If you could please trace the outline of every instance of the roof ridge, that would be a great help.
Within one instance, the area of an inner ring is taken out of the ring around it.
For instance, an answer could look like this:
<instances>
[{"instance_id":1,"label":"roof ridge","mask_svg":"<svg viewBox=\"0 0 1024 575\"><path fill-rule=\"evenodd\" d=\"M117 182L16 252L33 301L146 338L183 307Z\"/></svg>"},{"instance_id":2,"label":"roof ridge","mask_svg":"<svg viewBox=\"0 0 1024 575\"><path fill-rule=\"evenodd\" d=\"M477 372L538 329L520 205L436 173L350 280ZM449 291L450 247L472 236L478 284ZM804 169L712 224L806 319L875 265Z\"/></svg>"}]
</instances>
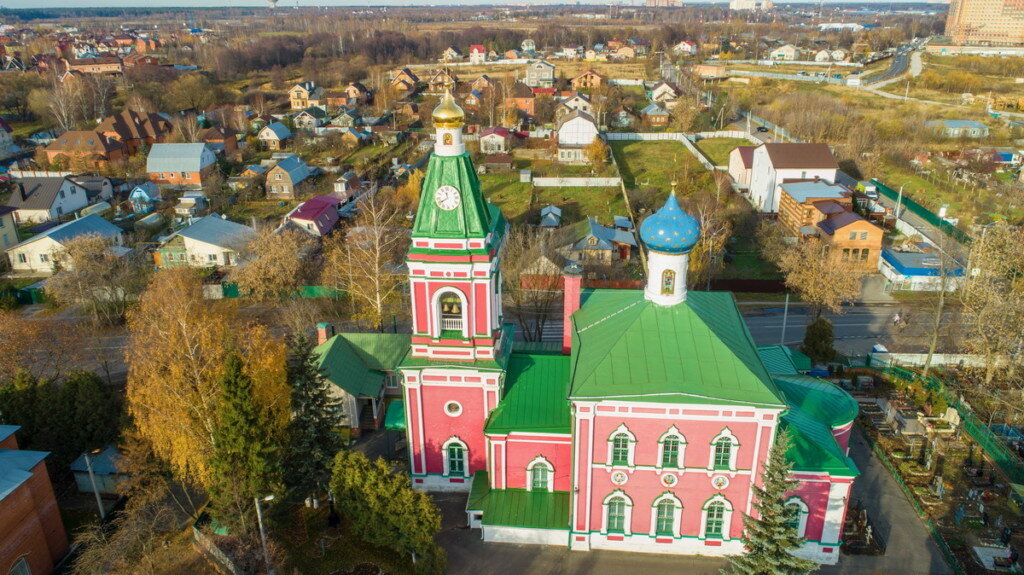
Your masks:
<instances>
[{"instance_id":1,"label":"roof ridge","mask_svg":"<svg viewBox=\"0 0 1024 575\"><path fill-rule=\"evenodd\" d=\"M612 313L584 327L577 329L577 333L581 333L620 314L637 305L644 303L649 301L645 298L637 300L623 308Z\"/></svg>"}]
</instances>

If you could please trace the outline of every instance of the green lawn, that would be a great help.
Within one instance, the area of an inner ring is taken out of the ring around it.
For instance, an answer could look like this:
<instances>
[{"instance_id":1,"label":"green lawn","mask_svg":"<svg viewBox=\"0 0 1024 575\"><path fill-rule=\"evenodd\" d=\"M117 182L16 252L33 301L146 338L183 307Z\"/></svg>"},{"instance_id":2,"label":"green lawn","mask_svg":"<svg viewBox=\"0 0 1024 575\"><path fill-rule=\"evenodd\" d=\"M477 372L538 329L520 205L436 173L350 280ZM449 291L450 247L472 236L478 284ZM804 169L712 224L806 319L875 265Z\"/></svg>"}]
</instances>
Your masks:
<instances>
[{"instance_id":1,"label":"green lawn","mask_svg":"<svg viewBox=\"0 0 1024 575\"><path fill-rule=\"evenodd\" d=\"M518 174L486 174L480 176L482 192L486 198L500 208L507 219L513 223L536 223L541 208L548 205L554 205L563 209L563 222L570 223L579 221L588 216L598 217L605 223L610 223L612 215L626 215L623 197L619 188L534 187L529 183L518 182Z\"/></svg>"},{"instance_id":2,"label":"green lawn","mask_svg":"<svg viewBox=\"0 0 1024 575\"><path fill-rule=\"evenodd\" d=\"M715 166L724 166L728 164L728 158L731 151L737 147L743 145L750 145L750 142L741 138L709 138L700 140L695 144L712 162Z\"/></svg>"},{"instance_id":3,"label":"green lawn","mask_svg":"<svg viewBox=\"0 0 1024 575\"><path fill-rule=\"evenodd\" d=\"M982 186L975 189L972 185L965 189L961 186L949 184L941 179L933 182L911 170L885 163L874 176L893 189L898 190L903 186L904 194L936 213L943 204L948 205L948 216L969 223L977 216L984 219L1004 217L1015 223L1024 222L1024 205L1013 197L1001 197L992 189Z\"/></svg>"},{"instance_id":4,"label":"green lawn","mask_svg":"<svg viewBox=\"0 0 1024 575\"><path fill-rule=\"evenodd\" d=\"M15 122L11 123L12 133L12 137L16 140L20 138L27 138L33 134L45 129L43 122L39 121L33 122Z\"/></svg>"},{"instance_id":5,"label":"green lawn","mask_svg":"<svg viewBox=\"0 0 1024 575\"><path fill-rule=\"evenodd\" d=\"M707 188L714 185L711 175L681 143L673 141L614 141L610 143L625 184L628 188L651 189L668 192L674 179L677 183L677 190L684 195L688 189Z\"/></svg>"},{"instance_id":6,"label":"green lawn","mask_svg":"<svg viewBox=\"0 0 1024 575\"><path fill-rule=\"evenodd\" d=\"M531 184L518 182L518 174L487 174L480 177L482 191L485 197L500 208L507 219L515 223L519 223L523 220L530 208L531 202Z\"/></svg>"},{"instance_id":7,"label":"green lawn","mask_svg":"<svg viewBox=\"0 0 1024 575\"><path fill-rule=\"evenodd\" d=\"M224 213L233 220L250 226L253 216L259 221L278 220L298 205L299 201L273 200L244 201L224 208Z\"/></svg>"}]
</instances>

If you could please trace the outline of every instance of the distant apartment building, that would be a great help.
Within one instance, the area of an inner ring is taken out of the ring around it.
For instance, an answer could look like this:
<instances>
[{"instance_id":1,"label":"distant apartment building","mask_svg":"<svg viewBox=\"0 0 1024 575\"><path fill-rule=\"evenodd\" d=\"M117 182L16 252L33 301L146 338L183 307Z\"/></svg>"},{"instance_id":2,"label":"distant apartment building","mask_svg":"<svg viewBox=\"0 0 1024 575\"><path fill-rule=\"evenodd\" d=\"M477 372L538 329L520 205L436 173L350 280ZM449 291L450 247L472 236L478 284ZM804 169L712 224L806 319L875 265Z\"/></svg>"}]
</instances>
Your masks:
<instances>
[{"instance_id":1,"label":"distant apartment building","mask_svg":"<svg viewBox=\"0 0 1024 575\"><path fill-rule=\"evenodd\" d=\"M729 5L729 9L735 11L747 10L756 11L765 11L773 9L773 4L772 0L730 0Z\"/></svg>"},{"instance_id":2,"label":"distant apartment building","mask_svg":"<svg viewBox=\"0 0 1024 575\"><path fill-rule=\"evenodd\" d=\"M1024 4L1019 0L952 0L949 9L945 32L955 44L1024 46Z\"/></svg>"}]
</instances>

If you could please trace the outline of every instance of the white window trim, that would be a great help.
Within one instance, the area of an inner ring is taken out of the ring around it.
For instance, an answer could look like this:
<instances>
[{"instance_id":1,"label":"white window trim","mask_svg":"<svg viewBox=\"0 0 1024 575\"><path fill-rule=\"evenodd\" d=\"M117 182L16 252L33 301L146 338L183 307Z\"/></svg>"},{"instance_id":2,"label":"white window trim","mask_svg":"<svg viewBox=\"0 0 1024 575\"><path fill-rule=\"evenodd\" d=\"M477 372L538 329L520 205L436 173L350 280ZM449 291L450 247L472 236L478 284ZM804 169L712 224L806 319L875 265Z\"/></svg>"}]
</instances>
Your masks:
<instances>
[{"instance_id":1,"label":"white window trim","mask_svg":"<svg viewBox=\"0 0 1024 575\"><path fill-rule=\"evenodd\" d=\"M433 330L431 335L435 338L440 338L441 332L441 312L439 306L439 302L442 296L448 293L454 293L459 297L462 308L462 334L464 338L470 338L469 323L470 316L467 296L460 290L454 287L446 286L436 291L431 299L432 321Z\"/></svg>"},{"instance_id":2,"label":"white window trim","mask_svg":"<svg viewBox=\"0 0 1024 575\"><path fill-rule=\"evenodd\" d=\"M679 442L679 449L677 461L677 465L674 467L666 468L677 470L681 472L685 470L685 453L687 442L685 438L674 424L658 439L658 453L655 467L659 470L663 470L664 447L665 441L670 438L676 438Z\"/></svg>"},{"instance_id":3,"label":"white window trim","mask_svg":"<svg viewBox=\"0 0 1024 575\"><path fill-rule=\"evenodd\" d=\"M731 441L730 458L728 471L734 472L737 470L736 466L737 454L740 444L737 438L728 428L724 428L720 433L713 438L710 442L711 447L707 471L727 471L725 470L716 470L715 465L715 444L721 439L726 438Z\"/></svg>"},{"instance_id":4,"label":"white window trim","mask_svg":"<svg viewBox=\"0 0 1024 575\"><path fill-rule=\"evenodd\" d=\"M623 529L622 535L632 535L631 528L633 503L631 498L627 495L620 488L610 493L602 502L602 526L601 531L602 535L608 535L608 518L609 520L608 506L611 500L616 497L622 497L625 501Z\"/></svg>"},{"instance_id":5,"label":"white window trim","mask_svg":"<svg viewBox=\"0 0 1024 575\"><path fill-rule=\"evenodd\" d=\"M611 468L624 466L613 464L614 438L618 435L623 433L628 436L629 442L627 456L627 466L631 469L635 468L635 445L637 442L635 435L623 423L610 434L607 441L607 452L606 467Z\"/></svg>"},{"instance_id":6,"label":"white window trim","mask_svg":"<svg viewBox=\"0 0 1024 575\"><path fill-rule=\"evenodd\" d=\"M706 501L702 507L699 539L706 539L706 533L708 509L713 503L719 502L724 504L725 508L723 515L723 527L721 540L726 541L730 540L731 523L733 512L733 506L722 494L717 494Z\"/></svg>"},{"instance_id":7,"label":"white window trim","mask_svg":"<svg viewBox=\"0 0 1024 575\"><path fill-rule=\"evenodd\" d=\"M444 413L450 417L458 417L462 415L463 411L463 407L459 402L455 401L449 401L445 404L443 409ZM449 407L453 405L457 406L458 410L454 413L449 411Z\"/></svg>"},{"instance_id":8,"label":"white window trim","mask_svg":"<svg viewBox=\"0 0 1024 575\"><path fill-rule=\"evenodd\" d=\"M527 491L533 491L533 478L532 473L535 468L540 467L547 468L548 472L547 489L546 489L549 493L554 491L554 467L543 455L539 455L526 466L527 475L526 486Z\"/></svg>"},{"instance_id":9,"label":"white window trim","mask_svg":"<svg viewBox=\"0 0 1024 575\"><path fill-rule=\"evenodd\" d=\"M681 512L683 508L681 500L674 494L670 492L665 492L652 502L651 510L650 537L667 537L664 535L658 535L657 530L657 513L659 503L665 500L670 500L674 503L673 520L672 537L676 538L681 536Z\"/></svg>"},{"instance_id":10,"label":"white window trim","mask_svg":"<svg viewBox=\"0 0 1024 575\"><path fill-rule=\"evenodd\" d=\"M462 447L464 459L463 472L462 477L469 478L469 452L470 454L468 447L465 442L455 436L453 436L442 445L443 469L443 476L448 477L452 476L449 469L449 462L448 449L451 445L456 444Z\"/></svg>"},{"instance_id":11,"label":"white window trim","mask_svg":"<svg viewBox=\"0 0 1024 575\"><path fill-rule=\"evenodd\" d=\"M805 536L809 514L809 507L799 496L792 496L784 502L786 506L793 504L797 505L799 509L798 513L799 523L797 533L798 537L804 538Z\"/></svg>"}]
</instances>

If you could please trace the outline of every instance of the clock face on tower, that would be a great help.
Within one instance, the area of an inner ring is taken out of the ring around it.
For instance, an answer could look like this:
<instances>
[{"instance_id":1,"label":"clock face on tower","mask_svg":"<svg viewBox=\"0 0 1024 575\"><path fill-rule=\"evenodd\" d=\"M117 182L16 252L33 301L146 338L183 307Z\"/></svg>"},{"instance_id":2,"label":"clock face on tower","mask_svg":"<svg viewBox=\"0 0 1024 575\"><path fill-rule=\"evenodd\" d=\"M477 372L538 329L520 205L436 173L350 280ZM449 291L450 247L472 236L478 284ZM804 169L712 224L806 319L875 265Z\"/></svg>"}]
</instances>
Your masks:
<instances>
[{"instance_id":1,"label":"clock face on tower","mask_svg":"<svg viewBox=\"0 0 1024 575\"><path fill-rule=\"evenodd\" d=\"M438 187L434 194L434 200L437 206L443 210L450 211L459 207L461 200L459 192L456 188L448 185Z\"/></svg>"}]
</instances>

